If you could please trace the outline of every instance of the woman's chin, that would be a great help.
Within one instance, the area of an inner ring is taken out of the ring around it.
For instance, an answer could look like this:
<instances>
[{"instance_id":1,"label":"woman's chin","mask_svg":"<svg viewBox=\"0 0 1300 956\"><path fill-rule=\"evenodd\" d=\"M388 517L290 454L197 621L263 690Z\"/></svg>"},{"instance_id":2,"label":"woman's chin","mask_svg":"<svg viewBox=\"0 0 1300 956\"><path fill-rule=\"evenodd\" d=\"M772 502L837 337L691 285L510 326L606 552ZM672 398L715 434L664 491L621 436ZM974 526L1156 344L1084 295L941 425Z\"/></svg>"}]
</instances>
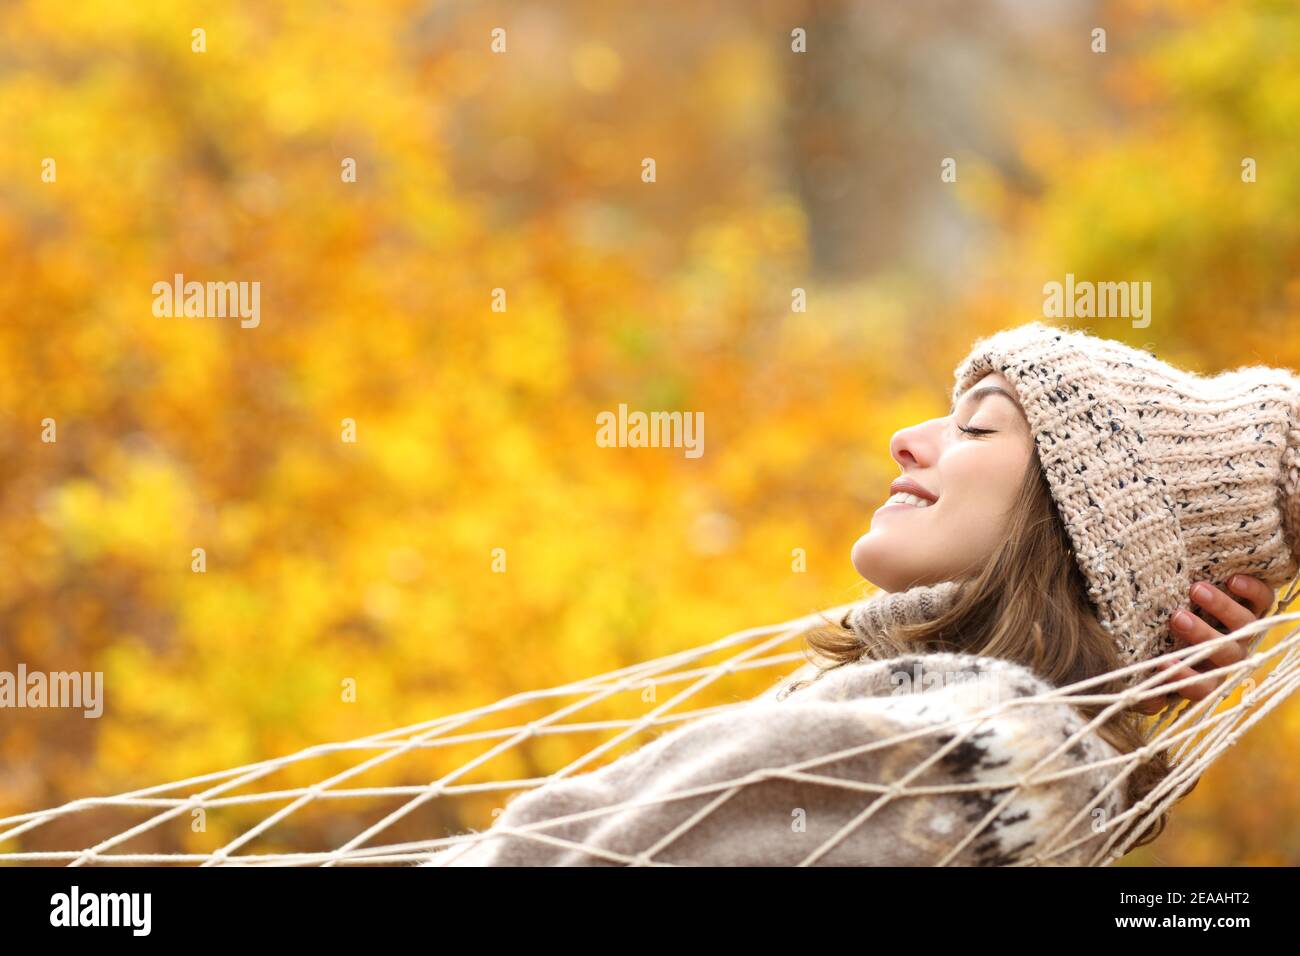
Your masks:
<instances>
[{"instance_id":1,"label":"woman's chin","mask_svg":"<svg viewBox=\"0 0 1300 956\"><path fill-rule=\"evenodd\" d=\"M887 581L893 577L888 571L888 564L886 550L879 534L875 532L868 532L854 544L851 554L851 560L855 569L864 579L885 590L891 590Z\"/></svg>"},{"instance_id":2,"label":"woman's chin","mask_svg":"<svg viewBox=\"0 0 1300 956\"><path fill-rule=\"evenodd\" d=\"M907 546L897 541L890 541L880 531L870 531L855 542L851 554L851 561L856 571L866 580L884 591L893 592L906 589L922 579L929 579L927 575L919 573L918 569L904 566L899 560L899 548Z\"/></svg>"}]
</instances>

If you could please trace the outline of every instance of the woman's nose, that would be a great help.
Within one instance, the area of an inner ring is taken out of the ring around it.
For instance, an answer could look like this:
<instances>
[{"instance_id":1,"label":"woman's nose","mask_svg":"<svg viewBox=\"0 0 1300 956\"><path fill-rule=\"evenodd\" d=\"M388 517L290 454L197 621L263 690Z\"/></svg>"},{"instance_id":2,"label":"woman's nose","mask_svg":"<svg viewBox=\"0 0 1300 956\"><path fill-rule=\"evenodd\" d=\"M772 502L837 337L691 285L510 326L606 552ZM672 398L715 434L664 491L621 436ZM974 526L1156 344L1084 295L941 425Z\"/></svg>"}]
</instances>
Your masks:
<instances>
[{"instance_id":1,"label":"woman's nose","mask_svg":"<svg viewBox=\"0 0 1300 956\"><path fill-rule=\"evenodd\" d=\"M905 469L912 467L926 467L932 463L937 449L936 443L939 433L937 425L941 420L936 419L899 430L892 437L890 443L890 455Z\"/></svg>"}]
</instances>

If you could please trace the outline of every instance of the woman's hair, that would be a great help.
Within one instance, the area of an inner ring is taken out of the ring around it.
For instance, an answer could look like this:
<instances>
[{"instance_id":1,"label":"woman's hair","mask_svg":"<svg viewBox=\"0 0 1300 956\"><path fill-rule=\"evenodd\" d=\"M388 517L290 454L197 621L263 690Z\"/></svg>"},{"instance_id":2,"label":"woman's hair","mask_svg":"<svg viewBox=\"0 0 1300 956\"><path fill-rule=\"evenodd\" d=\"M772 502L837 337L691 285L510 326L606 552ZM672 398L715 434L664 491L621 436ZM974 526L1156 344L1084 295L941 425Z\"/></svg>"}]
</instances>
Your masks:
<instances>
[{"instance_id":1,"label":"woman's hair","mask_svg":"<svg viewBox=\"0 0 1300 956\"><path fill-rule=\"evenodd\" d=\"M959 652L996 657L1024 665L1057 688L1122 667L1117 646L1098 621L1035 450L1011 512L1005 538L991 560L961 578L962 585L951 607L932 620L893 627L869 640L831 620L804 635L809 648L822 658L821 672L862 658L881 659L917 652ZM1097 732L1121 753L1129 754L1144 745L1143 722L1152 718L1125 708L1097 727ZM1136 766L1127 779L1127 803L1131 807L1159 784L1172 770L1163 749ZM1140 846L1155 840L1165 828L1167 814L1161 813L1132 846ZM1071 703L1088 721L1097 716L1107 705ZM1091 687L1089 693L1108 694L1122 690L1117 679ZM809 682L803 681L788 686L781 696Z\"/></svg>"}]
</instances>

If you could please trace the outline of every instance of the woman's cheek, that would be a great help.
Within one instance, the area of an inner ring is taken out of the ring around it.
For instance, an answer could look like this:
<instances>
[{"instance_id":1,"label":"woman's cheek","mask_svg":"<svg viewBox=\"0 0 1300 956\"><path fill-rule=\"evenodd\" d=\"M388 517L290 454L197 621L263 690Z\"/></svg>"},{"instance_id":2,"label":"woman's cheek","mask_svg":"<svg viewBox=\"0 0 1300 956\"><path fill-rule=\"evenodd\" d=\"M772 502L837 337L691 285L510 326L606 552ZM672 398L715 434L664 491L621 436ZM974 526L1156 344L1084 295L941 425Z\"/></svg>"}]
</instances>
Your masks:
<instances>
[{"instance_id":1,"label":"woman's cheek","mask_svg":"<svg viewBox=\"0 0 1300 956\"><path fill-rule=\"evenodd\" d=\"M992 554L1004 526L1001 512L986 493L955 492L941 500L947 513L938 512L933 516L942 520L934 522L928 549L951 570L967 569L980 563Z\"/></svg>"}]
</instances>

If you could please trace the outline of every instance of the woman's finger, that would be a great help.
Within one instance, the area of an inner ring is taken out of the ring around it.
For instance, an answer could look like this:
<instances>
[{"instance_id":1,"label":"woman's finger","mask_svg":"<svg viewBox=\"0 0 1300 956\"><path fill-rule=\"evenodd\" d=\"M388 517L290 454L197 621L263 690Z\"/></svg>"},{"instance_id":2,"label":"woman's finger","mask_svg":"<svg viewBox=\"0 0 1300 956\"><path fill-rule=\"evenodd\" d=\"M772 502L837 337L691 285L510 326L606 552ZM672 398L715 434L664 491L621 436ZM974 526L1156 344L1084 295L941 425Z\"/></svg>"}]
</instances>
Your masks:
<instances>
[{"instance_id":1,"label":"woman's finger","mask_svg":"<svg viewBox=\"0 0 1300 956\"><path fill-rule=\"evenodd\" d=\"M1254 609L1271 610L1276 595L1271 588L1258 579L1242 575L1234 575L1229 581L1229 588L1242 596L1234 600L1218 588L1198 584L1193 589L1193 600L1203 608L1206 614L1223 618L1223 633L1237 630L1259 619ZM1192 665L1198 671L1210 670L1215 665L1223 666L1241 661L1249 653L1249 644L1258 637L1258 633L1245 634L1235 643L1221 646L1208 660ZM1206 587L1211 593L1207 596L1203 591Z\"/></svg>"},{"instance_id":2,"label":"woman's finger","mask_svg":"<svg viewBox=\"0 0 1300 956\"><path fill-rule=\"evenodd\" d=\"M1171 625L1176 635L1189 644L1196 644L1223 636L1207 623L1186 610L1179 610L1172 618ZM1217 646L1207 658L1203 656L1200 660L1183 664L1184 670L1203 672L1230 665L1244 658L1246 653L1241 641L1231 641ZM1191 696L1190 692L1194 689L1198 692L1192 699L1199 699L1204 696L1201 683L1178 689L1186 696ZM1203 686L1213 689L1227 675L1219 675L1209 679L1214 683Z\"/></svg>"},{"instance_id":3,"label":"woman's finger","mask_svg":"<svg viewBox=\"0 0 1300 956\"><path fill-rule=\"evenodd\" d=\"M1243 606L1222 590L1207 582L1197 582L1191 589L1190 594L1193 601L1215 619L1223 624L1227 630L1223 633L1235 630L1258 619L1258 615L1249 607Z\"/></svg>"},{"instance_id":4,"label":"woman's finger","mask_svg":"<svg viewBox=\"0 0 1300 956\"><path fill-rule=\"evenodd\" d=\"M1276 596L1275 590L1254 576L1242 574L1235 574L1227 581L1229 590L1232 594L1246 601L1247 605L1257 619L1272 609Z\"/></svg>"}]
</instances>

